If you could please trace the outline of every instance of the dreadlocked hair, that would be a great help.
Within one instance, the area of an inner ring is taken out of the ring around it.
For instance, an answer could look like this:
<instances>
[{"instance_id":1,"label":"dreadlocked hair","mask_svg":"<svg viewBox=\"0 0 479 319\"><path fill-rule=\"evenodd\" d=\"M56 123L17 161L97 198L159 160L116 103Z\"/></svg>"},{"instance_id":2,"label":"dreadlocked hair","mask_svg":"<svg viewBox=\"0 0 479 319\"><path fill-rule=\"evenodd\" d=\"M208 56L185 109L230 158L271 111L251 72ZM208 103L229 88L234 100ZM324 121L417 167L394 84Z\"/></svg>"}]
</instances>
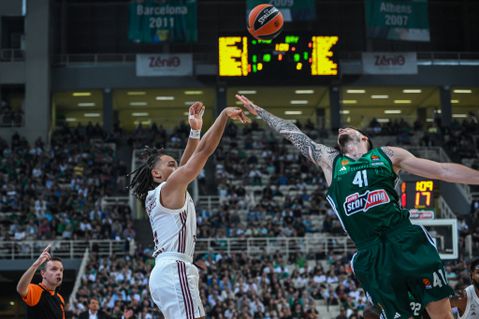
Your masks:
<instances>
[{"instance_id":1,"label":"dreadlocked hair","mask_svg":"<svg viewBox=\"0 0 479 319\"><path fill-rule=\"evenodd\" d=\"M157 160L160 156L165 154L163 149L158 149L146 146L140 153L139 156L143 163L136 169L128 174L127 176L131 178L130 183L127 187L137 199L139 199L142 203L144 205L146 197L149 191L153 189L159 185L159 183L155 182L151 175L151 171Z\"/></svg>"}]
</instances>

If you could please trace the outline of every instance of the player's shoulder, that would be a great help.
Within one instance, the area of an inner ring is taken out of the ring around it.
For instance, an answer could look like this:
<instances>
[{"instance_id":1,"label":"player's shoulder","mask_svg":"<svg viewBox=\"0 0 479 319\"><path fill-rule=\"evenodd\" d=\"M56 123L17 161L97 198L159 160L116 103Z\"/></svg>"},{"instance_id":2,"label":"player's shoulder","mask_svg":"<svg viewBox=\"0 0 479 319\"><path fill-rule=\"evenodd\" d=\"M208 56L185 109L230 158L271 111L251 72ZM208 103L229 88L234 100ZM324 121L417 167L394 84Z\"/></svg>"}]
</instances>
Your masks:
<instances>
[{"instance_id":1,"label":"player's shoulder","mask_svg":"<svg viewBox=\"0 0 479 319\"><path fill-rule=\"evenodd\" d=\"M166 182L163 182L159 184L154 188L152 189L147 192L146 201L151 201L152 198L156 197L158 193L161 189L165 183Z\"/></svg>"},{"instance_id":2,"label":"player's shoulder","mask_svg":"<svg viewBox=\"0 0 479 319\"><path fill-rule=\"evenodd\" d=\"M380 148L383 153L387 156L394 165L398 165L399 164L404 160L409 158L414 157L409 151L401 147L393 146L381 146Z\"/></svg>"},{"instance_id":3,"label":"player's shoulder","mask_svg":"<svg viewBox=\"0 0 479 319\"><path fill-rule=\"evenodd\" d=\"M389 157L391 157L390 158L395 156L400 152L404 151L404 149L400 147L392 146L382 146L378 148Z\"/></svg>"},{"instance_id":4,"label":"player's shoulder","mask_svg":"<svg viewBox=\"0 0 479 319\"><path fill-rule=\"evenodd\" d=\"M334 162L341 154L339 150L333 147L327 146L320 144L318 144L320 148L322 155L322 162L327 164L332 167L332 166Z\"/></svg>"}]
</instances>

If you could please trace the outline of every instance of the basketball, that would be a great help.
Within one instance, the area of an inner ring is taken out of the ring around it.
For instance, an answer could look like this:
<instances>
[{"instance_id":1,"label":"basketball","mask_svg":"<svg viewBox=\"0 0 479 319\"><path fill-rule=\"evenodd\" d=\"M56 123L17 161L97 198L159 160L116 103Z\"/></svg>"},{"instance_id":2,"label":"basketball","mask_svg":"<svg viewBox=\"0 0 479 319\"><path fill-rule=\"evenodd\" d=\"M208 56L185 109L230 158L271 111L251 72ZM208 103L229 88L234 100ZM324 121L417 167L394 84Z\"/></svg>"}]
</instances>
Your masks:
<instances>
[{"instance_id":1,"label":"basketball","mask_svg":"<svg viewBox=\"0 0 479 319\"><path fill-rule=\"evenodd\" d=\"M260 4L255 7L250 11L248 19L248 30L251 35L257 39L265 40L269 40L274 38L281 33L283 27L284 21L282 13L275 7L270 4Z\"/></svg>"}]
</instances>

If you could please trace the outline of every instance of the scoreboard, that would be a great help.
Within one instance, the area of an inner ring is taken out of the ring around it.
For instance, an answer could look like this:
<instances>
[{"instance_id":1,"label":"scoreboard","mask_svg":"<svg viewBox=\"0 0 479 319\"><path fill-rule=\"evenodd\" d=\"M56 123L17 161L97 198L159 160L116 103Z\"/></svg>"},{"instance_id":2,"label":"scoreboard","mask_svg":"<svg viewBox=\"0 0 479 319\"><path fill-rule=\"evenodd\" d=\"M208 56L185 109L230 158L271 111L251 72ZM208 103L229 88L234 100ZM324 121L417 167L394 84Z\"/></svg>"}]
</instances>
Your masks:
<instances>
[{"instance_id":1,"label":"scoreboard","mask_svg":"<svg viewBox=\"0 0 479 319\"><path fill-rule=\"evenodd\" d=\"M338 36L288 34L284 33L272 40L258 40L248 36L220 36L218 41L219 59L219 77L240 77L279 76L292 76L299 75L312 77L321 76L338 76L338 63L334 49L339 40Z\"/></svg>"},{"instance_id":2,"label":"scoreboard","mask_svg":"<svg viewBox=\"0 0 479 319\"><path fill-rule=\"evenodd\" d=\"M436 183L434 180L418 179L420 180L406 181L401 182L401 203L402 207L409 209L434 209L434 195L437 190L436 187Z\"/></svg>"}]
</instances>

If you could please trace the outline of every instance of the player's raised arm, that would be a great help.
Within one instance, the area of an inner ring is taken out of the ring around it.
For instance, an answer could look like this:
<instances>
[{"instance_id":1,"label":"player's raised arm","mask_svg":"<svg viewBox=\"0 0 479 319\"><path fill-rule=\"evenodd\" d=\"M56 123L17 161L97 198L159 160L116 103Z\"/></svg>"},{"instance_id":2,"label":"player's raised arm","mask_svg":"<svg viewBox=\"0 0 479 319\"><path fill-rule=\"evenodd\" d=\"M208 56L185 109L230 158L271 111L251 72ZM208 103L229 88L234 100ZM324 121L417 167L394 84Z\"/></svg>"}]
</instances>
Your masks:
<instances>
[{"instance_id":1,"label":"player's raised arm","mask_svg":"<svg viewBox=\"0 0 479 319\"><path fill-rule=\"evenodd\" d=\"M179 166L183 166L189 159L195 150L199 143L201 130L203 123L203 117L205 106L200 102L194 102L189 108L188 117L188 121L191 129L187 144L183 153L180 161Z\"/></svg>"},{"instance_id":2,"label":"player's raised arm","mask_svg":"<svg viewBox=\"0 0 479 319\"><path fill-rule=\"evenodd\" d=\"M236 95L236 97L251 114L260 116L268 125L287 139L307 158L322 168L329 185L329 180L331 173L333 160L340 153L335 149L315 142L305 134L294 124L286 120L276 116L256 105L243 95Z\"/></svg>"},{"instance_id":3,"label":"player's raised arm","mask_svg":"<svg viewBox=\"0 0 479 319\"><path fill-rule=\"evenodd\" d=\"M167 207L172 208L181 207L184 201L184 197L188 184L196 178L202 170L208 159L215 151L223 135L225 127L229 118L240 121L243 123L248 123L251 121L246 116L241 109L234 107L228 107L223 110L214 123L205 134L199 143L197 147L186 164L175 170L167 180L165 185L162 190L162 203Z\"/></svg>"},{"instance_id":4,"label":"player's raised arm","mask_svg":"<svg viewBox=\"0 0 479 319\"><path fill-rule=\"evenodd\" d=\"M382 147L382 149L391 160L396 169L405 171L409 173L424 177L442 180L447 182L479 185L479 171L470 168L460 164L450 163L441 163L416 157L408 151L402 148L396 147Z\"/></svg>"}]
</instances>

